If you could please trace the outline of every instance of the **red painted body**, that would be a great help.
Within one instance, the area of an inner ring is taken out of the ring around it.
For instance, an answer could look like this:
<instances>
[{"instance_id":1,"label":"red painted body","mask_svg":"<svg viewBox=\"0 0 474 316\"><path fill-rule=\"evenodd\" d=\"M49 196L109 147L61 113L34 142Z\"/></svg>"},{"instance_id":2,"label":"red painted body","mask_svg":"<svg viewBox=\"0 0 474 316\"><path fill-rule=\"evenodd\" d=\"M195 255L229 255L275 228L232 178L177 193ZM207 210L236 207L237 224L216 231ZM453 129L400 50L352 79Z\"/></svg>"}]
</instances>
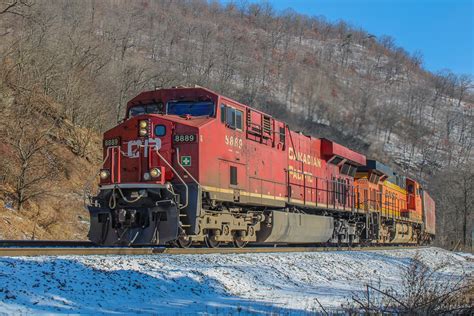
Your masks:
<instances>
[{"instance_id":1,"label":"red painted body","mask_svg":"<svg viewBox=\"0 0 474 316\"><path fill-rule=\"evenodd\" d=\"M345 162L354 168L365 164L365 157L343 146L325 139L317 139L298 132L290 131L286 124L247 106L203 88L167 89L142 93L128 103L127 109L139 104L160 103L166 104L169 100L212 100L216 105L216 114L212 117L183 117L175 115L151 114L130 118L104 134L104 141L120 137L120 150L128 155L118 155L118 148L104 148L105 168L111 168L111 178L101 182L102 185L121 183L163 183L167 181L177 181L175 173L160 158L153 148L153 144L145 144L147 138L138 136L137 131L140 120L147 119L150 125L149 131L151 139L159 138L161 142L160 154L167 160L171 162L174 169L186 182L194 182L181 169L177 162L183 156L190 156L192 165L185 167L197 181L201 184L205 191L227 193L238 191L241 197L240 201L258 205L273 200L275 206L282 206L286 204L305 205L309 207L319 206L350 209L354 206L352 198L353 188L353 176L341 174L340 169ZM241 128L231 128L221 121L222 105L241 111L243 116ZM164 168L166 177L147 181L142 175L154 167ZM194 142L179 144L173 141L175 135L192 134L197 136ZM166 125L166 135L158 137L152 133L156 125ZM231 167L236 168L237 182L231 183ZM131 156L137 151L141 151L142 155L136 159ZM142 147L128 143L141 141Z\"/></svg>"},{"instance_id":2,"label":"red painted body","mask_svg":"<svg viewBox=\"0 0 474 316\"><path fill-rule=\"evenodd\" d=\"M154 103L163 104L173 100L184 100L188 101L207 100L211 101L216 105L214 115L197 117L159 114L147 114L130 118L104 134L104 142L119 137L122 155L118 155L118 147L104 147L105 168L110 169L111 177L101 182L102 185L124 183L139 183L162 184L168 181L174 182L178 181L177 174L186 182L193 182L194 177L206 192L224 194L228 200L248 204L280 206L291 205L349 210L357 206L354 189L354 168L366 165L366 157L330 140L315 138L290 130L285 123L277 120L266 114L203 88L178 88L145 92L132 99L127 106L127 113L130 108L137 105ZM413 192L408 194L407 205L408 218L420 221L422 208L419 183L407 178L407 185L413 185ZM242 118L241 126L232 128L222 121L222 112L229 108L240 111ZM149 137L139 137L137 132L140 120L147 120L149 124ZM143 175L155 167L164 171L162 176L156 179L146 180ZM191 162L189 166L185 166L193 178L186 174L178 163L184 156L189 157ZM178 143L173 138L181 135L195 135L194 141ZM159 157L154 146L158 138L161 143L159 154L172 164L174 171ZM165 136L154 136L154 128L158 125L166 126ZM236 179L231 181L231 168L234 169ZM132 157L138 150L141 154L137 158Z\"/></svg>"}]
</instances>

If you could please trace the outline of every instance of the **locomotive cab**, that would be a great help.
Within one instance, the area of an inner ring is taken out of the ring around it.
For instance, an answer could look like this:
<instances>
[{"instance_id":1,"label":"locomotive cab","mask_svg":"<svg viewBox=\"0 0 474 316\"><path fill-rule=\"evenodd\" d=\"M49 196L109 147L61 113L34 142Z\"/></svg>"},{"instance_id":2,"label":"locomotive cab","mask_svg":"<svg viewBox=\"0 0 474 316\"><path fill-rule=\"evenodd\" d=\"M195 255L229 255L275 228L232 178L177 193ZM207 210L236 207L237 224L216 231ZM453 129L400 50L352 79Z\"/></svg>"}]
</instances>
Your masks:
<instances>
[{"instance_id":1,"label":"locomotive cab","mask_svg":"<svg viewBox=\"0 0 474 316\"><path fill-rule=\"evenodd\" d=\"M184 217L195 218L199 211L200 193L198 182L198 158L199 127L215 120L216 104L215 100L207 95L175 95L180 89L174 89L168 94L160 92L152 95L142 94L128 103L125 121L104 133L103 148L103 165L100 173L99 194L92 199L92 204L89 208L91 219L90 239L99 244L165 244L171 241L179 240L180 231L185 227L191 230L196 226L195 220L190 222Z\"/></svg>"},{"instance_id":2,"label":"locomotive cab","mask_svg":"<svg viewBox=\"0 0 474 316\"><path fill-rule=\"evenodd\" d=\"M404 216L411 219L421 221L422 213L422 188L420 184L414 180L406 177L406 185L407 189L406 200L407 208L404 213Z\"/></svg>"}]
</instances>

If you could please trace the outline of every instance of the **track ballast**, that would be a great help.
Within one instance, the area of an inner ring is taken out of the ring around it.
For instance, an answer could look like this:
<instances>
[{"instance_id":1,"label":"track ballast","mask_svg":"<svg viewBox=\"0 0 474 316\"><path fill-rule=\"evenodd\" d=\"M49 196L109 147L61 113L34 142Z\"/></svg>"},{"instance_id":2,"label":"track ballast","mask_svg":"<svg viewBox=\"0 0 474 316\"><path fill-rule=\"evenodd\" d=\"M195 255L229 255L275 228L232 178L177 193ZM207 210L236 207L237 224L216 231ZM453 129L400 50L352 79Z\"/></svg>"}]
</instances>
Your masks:
<instances>
[{"instance_id":1,"label":"track ballast","mask_svg":"<svg viewBox=\"0 0 474 316\"><path fill-rule=\"evenodd\" d=\"M310 252L345 251L366 251L423 248L423 246L413 245L415 246L378 245L347 247L305 246L264 246L240 248L231 247L209 248L178 248L156 247L98 247L89 242L81 241L14 241L10 240L8 241L0 241L0 257L25 256L55 256L78 255L88 256L91 255L158 255L162 254L173 255L214 254L234 254L257 253L287 253Z\"/></svg>"}]
</instances>

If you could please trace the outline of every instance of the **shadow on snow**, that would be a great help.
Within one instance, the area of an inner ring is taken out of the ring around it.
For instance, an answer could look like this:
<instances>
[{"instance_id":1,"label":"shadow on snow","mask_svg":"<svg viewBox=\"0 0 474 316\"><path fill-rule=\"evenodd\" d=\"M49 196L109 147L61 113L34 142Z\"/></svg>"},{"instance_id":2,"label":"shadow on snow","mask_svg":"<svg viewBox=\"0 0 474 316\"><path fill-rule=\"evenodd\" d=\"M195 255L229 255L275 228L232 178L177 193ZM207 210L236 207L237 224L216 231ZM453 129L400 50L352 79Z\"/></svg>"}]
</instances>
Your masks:
<instances>
[{"instance_id":1,"label":"shadow on snow","mask_svg":"<svg viewBox=\"0 0 474 316\"><path fill-rule=\"evenodd\" d=\"M44 259L38 260L26 258L0 258L0 311L6 312L51 313L97 313L136 314L140 313L167 314L209 313L214 314L260 314L275 313L284 314L305 313L301 310L294 310L268 303L251 301L228 294L216 280L206 277L191 278L176 272L174 277L158 273L151 275L133 270L108 270L95 269L72 258Z\"/></svg>"}]
</instances>

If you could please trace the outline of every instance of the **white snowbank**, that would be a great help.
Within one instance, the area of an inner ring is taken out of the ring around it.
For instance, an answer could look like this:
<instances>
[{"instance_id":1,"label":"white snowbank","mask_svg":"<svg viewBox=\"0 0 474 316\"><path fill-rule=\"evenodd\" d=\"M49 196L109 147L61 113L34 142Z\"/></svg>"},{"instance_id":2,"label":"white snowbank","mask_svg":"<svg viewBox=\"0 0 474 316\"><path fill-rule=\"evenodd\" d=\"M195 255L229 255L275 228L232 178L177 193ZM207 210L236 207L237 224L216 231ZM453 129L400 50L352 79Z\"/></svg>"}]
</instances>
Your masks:
<instances>
[{"instance_id":1,"label":"white snowbank","mask_svg":"<svg viewBox=\"0 0 474 316\"><path fill-rule=\"evenodd\" d=\"M25 313L107 313L130 314L144 313L185 314L191 313L248 314L285 313L306 314L320 309L318 301L328 310L334 310L350 300L352 295L362 290L367 283L399 287L402 271L417 251L426 264L435 267L443 263L448 264L441 272L448 277L474 272L474 256L457 254L436 248L427 248L420 250L410 250L368 251L268 254L187 255L121 256L92 256L32 257L0 258L0 314Z\"/></svg>"}]
</instances>

